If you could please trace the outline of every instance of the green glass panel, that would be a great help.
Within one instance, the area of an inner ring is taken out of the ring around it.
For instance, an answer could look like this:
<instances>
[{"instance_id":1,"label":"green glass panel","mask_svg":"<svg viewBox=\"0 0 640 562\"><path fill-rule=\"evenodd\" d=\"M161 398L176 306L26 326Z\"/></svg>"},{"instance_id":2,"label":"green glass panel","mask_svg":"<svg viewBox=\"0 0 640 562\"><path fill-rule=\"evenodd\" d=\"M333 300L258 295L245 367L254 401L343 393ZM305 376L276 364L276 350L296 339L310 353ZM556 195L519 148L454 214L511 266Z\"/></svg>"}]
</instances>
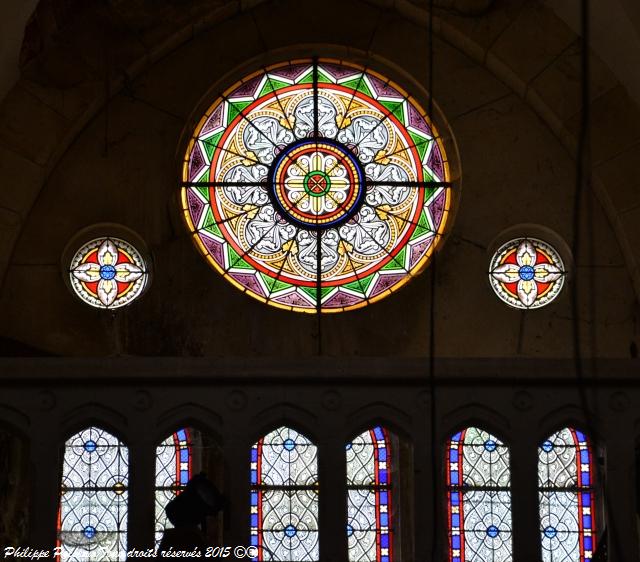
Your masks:
<instances>
[{"instance_id":1,"label":"green glass panel","mask_svg":"<svg viewBox=\"0 0 640 562\"><path fill-rule=\"evenodd\" d=\"M299 289L308 295L309 295L315 302L317 293L316 294L316 289L317 288L313 287L300 286Z\"/></svg>"},{"instance_id":2,"label":"green glass panel","mask_svg":"<svg viewBox=\"0 0 640 562\"><path fill-rule=\"evenodd\" d=\"M227 126L247 107L253 102L228 102L228 115Z\"/></svg>"},{"instance_id":3,"label":"green glass panel","mask_svg":"<svg viewBox=\"0 0 640 562\"><path fill-rule=\"evenodd\" d=\"M260 275L268 289L270 293L274 293L287 288L291 287L291 284L271 277L260 272Z\"/></svg>"},{"instance_id":4,"label":"green glass panel","mask_svg":"<svg viewBox=\"0 0 640 562\"><path fill-rule=\"evenodd\" d=\"M234 268L254 270L254 268L249 264L235 252L231 245L227 245L228 256L229 260L229 267Z\"/></svg>"},{"instance_id":5,"label":"green glass panel","mask_svg":"<svg viewBox=\"0 0 640 562\"><path fill-rule=\"evenodd\" d=\"M318 72L318 83L334 83L334 81L332 80L319 69ZM304 78L299 81L299 83L313 83L313 72L309 72Z\"/></svg>"},{"instance_id":6,"label":"green glass panel","mask_svg":"<svg viewBox=\"0 0 640 562\"><path fill-rule=\"evenodd\" d=\"M210 197L209 188L208 186L196 186L195 189L203 196L206 201L210 201ZM210 213L210 208L209 211Z\"/></svg>"},{"instance_id":7,"label":"green glass panel","mask_svg":"<svg viewBox=\"0 0 640 562\"><path fill-rule=\"evenodd\" d=\"M373 280L374 275L370 275L365 278L358 281L352 282L345 285L346 288L350 289L359 293L366 294Z\"/></svg>"},{"instance_id":8,"label":"green glass panel","mask_svg":"<svg viewBox=\"0 0 640 562\"><path fill-rule=\"evenodd\" d=\"M264 86L260 92L258 96L259 97L263 96L271 92L290 86L291 85L287 83L273 78L269 78L266 82Z\"/></svg>"},{"instance_id":9,"label":"green glass panel","mask_svg":"<svg viewBox=\"0 0 640 562\"><path fill-rule=\"evenodd\" d=\"M418 223L411 237L411 240L415 239L427 233L432 232L433 229L431 227L428 219L425 212L422 211L419 218Z\"/></svg>"},{"instance_id":10,"label":"green glass panel","mask_svg":"<svg viewBox=\"0 0 640 562\"><path fill-rule=\"evenodd\" d=\"M423 161L428 149L430 141L424 137L416 133L409 131L409 133L415 145L415 147L418 152L420 160Z\"/></svg>"},{"instance_id":11,"label":"green glass panel","mask_svg":"<svg viewBox=\"0 0 640 562\"><path fill-rule=\"evenodd\" d=\"M406 245L391 261L382 268L384 270L389 270L389 269L393 270L405 267L406 253Z\"/></svg>"},{"instance_id":12,"label":"green glass panel","mask_svg":"<svg viewBox=\"0 0 640 562\"><path fill-rule=\"evenodd\" d=\"M208 158L209 162L211 161L214 151L220 139L224 132L219 132L206 139L202 141Z\"/></svg>"},{"instance_id":13,"label":"green glass panel","mask_svg":"<svg viewBox=\"0 0 640 562\"><path fill-rule=\"evenodd\" d=\"M343 83L341 85L351 88L366 95L370 97L375 98L371 91L368 87L366 81L361 77L359 78L350 80Z\"/></svg>"},{"instance_id":14,"label":"green glass panel","mask_svg":"<svg viewBox=\"0 0 640 562\"><path fill-rule=\"evenodd\" d=\"M401 123L405 123L404 113L403 102L387 101L380 101L380 103L390 111L392 115L396 117Z\"/></svg>"}]
</instances>

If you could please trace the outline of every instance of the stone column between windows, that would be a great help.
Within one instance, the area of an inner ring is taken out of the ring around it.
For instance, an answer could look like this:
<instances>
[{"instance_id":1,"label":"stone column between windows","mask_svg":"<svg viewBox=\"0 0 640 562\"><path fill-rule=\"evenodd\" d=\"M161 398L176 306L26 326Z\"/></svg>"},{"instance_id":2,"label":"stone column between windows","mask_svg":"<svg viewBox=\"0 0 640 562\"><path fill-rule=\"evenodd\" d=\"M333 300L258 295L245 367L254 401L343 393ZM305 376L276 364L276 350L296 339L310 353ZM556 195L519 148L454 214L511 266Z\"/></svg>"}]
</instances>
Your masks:
<instances>
[{"instance_id":1,"label":"stone column between windows","mask_svg":"<svg viewBox=\"0 0 640 562\"><path fill-rule=\"evenodd\" d=\"M606 500L605 510L598 510L598 515L604 511L606 515L608 536L608 561L613 562L624 562L637 561L639 557L638 532L636 525L636 485L635 446L632 433L619 429L632 426L632 422L627 420L619 420L619 423L611 424L606 435L606 465L604 473L596 471L596 478L606 478L605 486ZM599 539L605 527L605 521L596 519L596 523ZM596 494L596 498L605 501L601 494Z\"/></svg>"},{"instance_id":2,"label":"stone column between windows","mask_svg":"<svg viewBox=\"0 0 640 562\"><path fill-rule=\"evenodd\" d=\"M347 509L346 465L345 442L333 433L321 438L318 444L319 492L319 537L320 559L324 562L348 562L348 545L346 529ZM333 428L325 426L324 430Z\"/></svg>"},{"instance_id":3,"label":"stone column between windows","mask_svg":"<svg viewBox=\"0 0 640 562\"><path fill-rule=\"evenodd\" d=\"M538 445L530 427L515 428L513 434L518 436L512 443L508 443L510 450L512 521L513 560L537 560L541 560L541 546L539 514L538 481Z\"/></svg>"},{"instance_id":4,"label":"stone column between windows","mask_svg":"<svg viewBox=\"0 0 640 562\"><path fill-rule=\"evenodd\" d=\"M413 461L414 475L413 498L415 529L415 542L414 546L415 560L431 560L433 541L440 537L446 542L447 523L444 509L437 512L444 515L436 521L433 520L434 508L434 501L439 501L441 506L445 503L444 487L437 483L437 479L445 474L441 469L436 475L433 474L431 457L432 453L430 428L427 426L428 412L424 411L422 415L416 420L412 433L414 450ZM441 540L437 552L438 559L446 560ZM444 461L442 456L438 460L436 466L442 467ZM442 449L439 445L435 450L442 455ZM407 545L403 545L406 551Z\"/></svg>"},{"instance_id":5,"label":"stone column between windows","mask_svg":"<svg viewBox=\"0 0 640 562\"><path fill-rule=\"evenodd\" d=\"M60 495L64 442L58 442L58 435L52 433L57 424L40 423L32 427L29 455L32 468L30 494L30 538L28 546L38 549L51 549L56 545L57 537L57 517Z\"/></svg>"},{"instance_id":6,"label":"stone column between windows","mask_svg":"<svg viewBox=\"0 0 640 562\"><path fill-rule=\"evenodd\" d=\"M223 532L224 546L243 546L248 547L250 543L250 457L251 445L245 435L225 432L223 449L224 471L222 492L229 501L224 515ZM229 420L225 427L243 427L242 420Z\"/></svg>"},{"instance_id":7,"label":"stone column between windows","mask_svg":"<svg viewBox=\"0 0 640 562\"><path fill-rule=\"evenodd\" d=\"M153 433L143 422L135 420L129 432L128 439L125 443L129 450L129 485L128 508L128 549L146 549L154 547L155 517L155 471L156 445L153 441Z\"/></svg>"}]
</instances>

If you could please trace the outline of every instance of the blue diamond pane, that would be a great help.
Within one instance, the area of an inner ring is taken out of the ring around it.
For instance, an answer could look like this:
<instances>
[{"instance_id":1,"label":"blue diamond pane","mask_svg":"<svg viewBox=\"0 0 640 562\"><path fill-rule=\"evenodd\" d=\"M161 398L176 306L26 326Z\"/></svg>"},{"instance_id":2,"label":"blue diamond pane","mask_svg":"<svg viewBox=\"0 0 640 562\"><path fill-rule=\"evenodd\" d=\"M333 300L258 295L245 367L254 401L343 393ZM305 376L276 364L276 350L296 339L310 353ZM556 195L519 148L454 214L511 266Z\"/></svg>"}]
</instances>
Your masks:
<instances>
[{"instance_id":1,"label":"blue diamond pane","mask_svg":"<svg viewBox=\"0 0 640 562\"><path fill-rule=\"evenodd\" d=\"M353 535L353 527L351 525L347 525L347 536L349 536Z\"/></svg>"},{"instance_id":2,"label":"blue diamond pane","mask_svg":"<svg viewBox=\"0 0 640 562\"><path fill-rule=\"evenodd\" d=\"M533 267L529 265L525 265L520 267L519 271L519 275L521 279L525 281L529 281L533 279L535 275L535 272Z\"/></svg>"},{"instance_id":3,"label":"blue diamond pane","mask_svg":"<svg viewBox=\"0 0 640 562\"><path fill-rule=\"evenodd\" d=\"M352 448L352 443L348 443L345 447L346 450L351 450Z\"/></svg>"},{"instance_id":4,"label":"blue diamond pane","mask_svg":"<svg viewBox=\"0 0 640 562\"><path fill-rule=\"evenodd\" d=\"M488 440L484 443L484 447L486 451L490 452L495 451L495 450L497 446L496 442L492 440Z\"/></svg>"},{"instance_id":5,"label":"blue diamond pane","mask_svg":"<svg viewBox=\"0 0 640 562\"><path fill-rule=\"evenodd\" d=\"M295 447L296 446L294 441L291 439L289 438L285 440L283 444L284 448L288 451L292 451Z\"/></svg>"},{"instance_id":6,"label":"blue diamond pane","mask_svg":"<svg viewBox=\"0 0 640 562\"><path fill-rule=\"evenodd\" d=\"M547 538L553 538L557 535L557 531L554 527L550 526L549 526L544 529L544 533Z\"/></svg>"},{"instance_id":7,"label":"blue diamond pane","mask_svg":"<svg viewBox=\"0 0 640 562\"><path fill-rule=\"evenodd\" d=\"M83 531L84 536L89 539L94 538L96 534L96 530L94 527L90 526L86 526Z\"/></svg>"},{"instance_id":8,"label":"blue diamond pane","mask_svg":"<svg viewBox=\"0 0 640 562\"><path fill-rule=\"evenodd\" d=\"M542 443L541 447L543 450L544 451L548 453L549 452L554 448L554 446L552 442L548 440L547 440Z\"/></svg>"},{"instance_id":9,"label":"blue diamond pane","mask_svg":"<svg viewBox=\"0 0 640 562\"><path fill-rule=\"evenodd\" d=\"M115 267L112 265L104 265L100 267L99 275L100 274L101 279L109 280L113 279L115 277L116 273Z\"/></svg>"},{"instance_id":10,"label":"blue diamond pane","mask_svg":"<svg viewBox=\"0 0 640 562\"><path fill-rule=\"evenodd\" d=\"M91 453L95 451L97 447L97 445L94 440L89 440L85 442L84 447L85 451Z\"/></svg>"},{"instance_id":11,"label":"blue diamond pane","mask_svg":"<svg viewBox=\"0 0 640 562\"><path fill-rule=\"evenodd\" d=\"M288 537L293 537L296 535L297 531L297 530L294 526L290 525L288 525L284 530L285 535Z\"/></svg>"},{"instance_id":12,"label":"blue diamond pane","mask_svg":"<svg viewBox=\"0 0 640 562\"><path fill-rule=\"evenodd\" d=\"M499 533L499 529L494 525L492 525L487 528L486 533L489 537L493 538L497 537Z\"/></svg>"}]
</instances>

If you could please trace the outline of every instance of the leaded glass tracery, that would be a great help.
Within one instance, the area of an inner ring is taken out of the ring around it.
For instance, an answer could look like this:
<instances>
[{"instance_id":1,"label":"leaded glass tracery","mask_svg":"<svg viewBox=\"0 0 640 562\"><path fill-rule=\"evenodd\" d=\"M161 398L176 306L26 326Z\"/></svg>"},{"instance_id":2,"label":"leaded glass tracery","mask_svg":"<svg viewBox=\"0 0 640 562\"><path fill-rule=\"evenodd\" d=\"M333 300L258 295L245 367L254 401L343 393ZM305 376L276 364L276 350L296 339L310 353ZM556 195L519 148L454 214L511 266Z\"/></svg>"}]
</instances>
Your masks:
<instances>
[{"instance_id":1,"label":"leaded glass tracery","mask_svg":"<svg viewBox=\"0 0 640 562\"><path fill-rule=\"evenodd\" d=\"M97 427L90 427L79 432L66 441L64 453L58 528L58 544L61 549L61 561L100 561L125 560L127 549L128 477L128 450L121 441L106 431Z\"/></svg>"},{"instance_id":2,"label":"leaded glass tracery","mask_svg":"<svg viewBox=\"0 0 640 562\"><path fill-rule=\"evenodd\" d=\"M549 243L533 238L518 238L508 242L499 248L492 258L489 270L489 281L496 295L504 302L513 308L526 309L533 309L542 307L552 302L560 293L564 284L566 273L564 264L558 252Z\"/></svg>"},{"instance_id":3,"label":"leaded glass tracery","mask_svg":"<svg viewBox=\"0 0 640 562\"><path fill-rule=\"evenodd\" d=\"M113 237L101 237L88 242L78 249L72 259L69 270L70 284L76 296L91 307L113 309L128 305L141 295L148 285L149 275L147 264L139 251L132 245L124 240Z\"/></svg>"},{"instance_id":4,"label":"leaded glass tracery","mask_svg":"<svg viewBox=\"0 0 640 562\"><path fill-rule=\"evenodd\" d=\"M508 562L512 560L511 485L509 448L496 437L481 429L470 427L452 436L448 444L447 453L447 486L449 542L449 562Z\"/></svg>"},{"instance_id":5,"label":"leaded glass tracery","mask_svg":"<svg viewBox=\"0 0 640 562\"><path fill-rule=\"evenodd\" d=\"M156 490L155 494L156 532L156 547L161 543L164 529L172 527L165 514L166 505L185 488L192 475L192 444L191 431L185 428L177 431L161 443L156 449Z\"/></svg>"},{"instance_id":6,"label":"leaded glass tracery","mask_svg":"<svg viewBox=\"0 0 640 562\"><path fill-rule=\"evenodd\" d=\"M391 459L390 442L387 431L379 425L362 433L346 446L347 484L348 495L347 518L347 527L349 558L350 562L390 562L392 557Z\"/></svg>"},{"instance_id":7,"label":"leaded glass tracery","mask_svg":"<svg viewBox=\"0 0 640 562\"><path fill-rule=\"evenodd\" d=\"M198 248L212 266L242 291L269 305L305 312L334 312L361 307L387 296L424 269L447 227L451 198L449 166L441 137L416 100L396 84L372 70L339 60L293 60L260 70L232 86L212 104L198 124L186 151L182 177L182 206L186 221Z\"/></svg>"},{"instance_id":8,"label":"leaded glass tracery","mask_svg":"<svg viewBox=\"0 0 640 562\"><path fill-rule=\"evenodd\" d=\"M540 503L540 528L543 562L583 562L591 559L595 553L596 543L596 533L594 483L592 452L588 439L583 432L570 428L564 428L551 436L540 445L538 452L539 499Z\"/></svg>"},{"instance_id":9,"label":"leaded glass tracery","mask_svg":"<svg viewBox=\"0 0 640 562\"><path fill-rule=\"evenodd\" d=\"M251 449L251 513L250 517L251 545L258 549L258 555L254 560L298 562L314 562L319 560L318 527L318 481L317 448L305 436L288 427L280 427L259 440Z\"/></svg>"}]
</instances>

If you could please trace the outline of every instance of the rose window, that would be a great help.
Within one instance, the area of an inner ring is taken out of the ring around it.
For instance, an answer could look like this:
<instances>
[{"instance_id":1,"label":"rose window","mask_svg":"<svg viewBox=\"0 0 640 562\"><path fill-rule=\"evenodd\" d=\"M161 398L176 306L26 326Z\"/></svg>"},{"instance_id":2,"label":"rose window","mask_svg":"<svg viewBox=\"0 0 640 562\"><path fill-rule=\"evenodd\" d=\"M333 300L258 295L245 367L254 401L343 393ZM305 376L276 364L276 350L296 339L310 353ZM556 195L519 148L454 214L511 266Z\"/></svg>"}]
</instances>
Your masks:
<instances>
[{"instance_id":1,"label":"rose window","mask_svg":"<svg viewBox=\"0 0 640 562\"><path fill-rule=\"evenodd\" d=\"M360 307L385 297L423 270L443 236L451 205L449 166L441 138L419 104L400 87L376 73L341 61L290 61L254 73L225 91L211 106L198 123L187 148L182 177L182 204L186 222L199 249L211 265L241 290L263 302L283 308L307 312L335 312Z\"/></svg>"},{"instance_id":2,"label":"rose window","mask_svg":"<svg viewBox=\"0 0 640 562\"><path fill-rule=\"evenodd\" d=\"M71 261L69 272L71 286L76 296L85 303L98 308L113 309L128 305L141 295L147 287L149 274L145 261L139 251L129 243L119 238L105 237L92 240L78 249Z\"/></svg>"},{"instance_id":3,"label":"rose window","mask_svg":"<svg viewBox=\"0 0 640 562\"><path fill-rule=\"evenodd\" d=\"M490 266L489 278L491 286L498 297L507 304L515 308L526 309L539 308L548 304L556 298L562 289L566 272L561 257L553 247L543 241L531 238L519 238L506 243L494 254Z\"/></svg>"}]
</instances>

